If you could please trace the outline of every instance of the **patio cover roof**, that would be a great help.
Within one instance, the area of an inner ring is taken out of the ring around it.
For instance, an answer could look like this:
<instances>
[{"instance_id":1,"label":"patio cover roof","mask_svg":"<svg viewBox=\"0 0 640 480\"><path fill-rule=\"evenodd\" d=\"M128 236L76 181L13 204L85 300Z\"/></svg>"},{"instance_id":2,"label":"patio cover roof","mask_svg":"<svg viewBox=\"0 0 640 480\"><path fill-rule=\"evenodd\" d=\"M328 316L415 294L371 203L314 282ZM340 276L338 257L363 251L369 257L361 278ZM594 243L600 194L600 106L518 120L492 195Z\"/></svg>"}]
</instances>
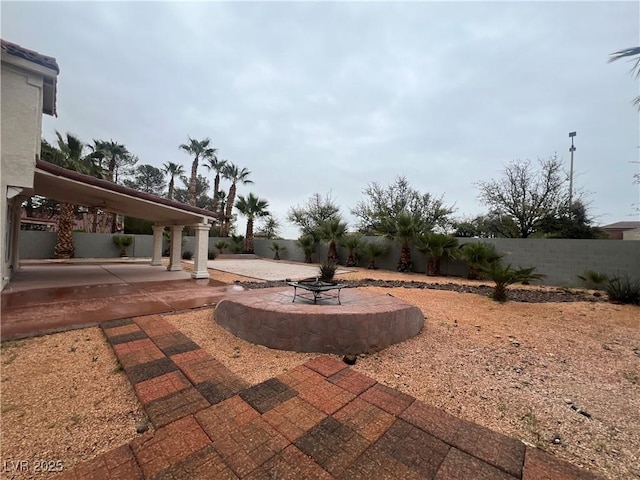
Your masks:
<instances>
[{"instance_id":1,"label":"patio cover roof","mask_svg":"<svg viewBox=\"0 0 640 480\"><path fill-rule=\"evenodd\" d=\"M124 215L153 221L160 225L189 225L199 223L212 223L216 217L212 212L168 199L155 195L142 192L107 181L66 169L39 159L36 164L34 183L34 194L43 196L60 201L90 207L95 207Z\"/></svg>"}]
</instances>

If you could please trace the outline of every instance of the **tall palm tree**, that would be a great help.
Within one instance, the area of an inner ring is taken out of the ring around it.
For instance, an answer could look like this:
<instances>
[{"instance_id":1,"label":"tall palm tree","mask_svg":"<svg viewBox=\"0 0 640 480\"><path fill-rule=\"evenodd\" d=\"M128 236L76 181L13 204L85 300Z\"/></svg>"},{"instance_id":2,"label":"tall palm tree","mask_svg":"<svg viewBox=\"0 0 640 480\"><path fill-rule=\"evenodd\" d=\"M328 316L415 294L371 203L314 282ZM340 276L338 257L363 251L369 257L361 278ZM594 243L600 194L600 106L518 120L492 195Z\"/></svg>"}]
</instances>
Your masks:
<instances>
[{"instance_id":1,"label":"tall palm tree","mask_svg":"<svg viewBox=\"0 0 640 480\"><path fill-rule=\"evenodd\" d=\"M385 237L401 243L401 251L397 266L397 270L401 272L407 272L412 270L412 263L410 246L422 232L424 229L424 223L419 214L413 214L403 209L395 218L389 217L383 218L378 231Z\"/></svg>"},{"instance_id":2,"label":"tall palm tree","mask_svg":"<svg viewBox=\"0 0 640 480\"><path fill-rule=\"evenodd\" d=\"M614 52L610 54L609 63L620 59L632 57L636 57L635 59L631 59L635 62L630 72L637 78L640 77L640 47L632 47ZM637 96L632 103L640 109L640 96Z\"/></svg>"},{"instance_id":3,"label":"tall palm tree","mask_svg":"<svg viewBox=\"0 0 640 480\"><path fill-rule=\"evenodd\" d=\"M215 157L217 150L209 145L212 143L210 137L199 141L188 136L189 143L181 145L178 147L194 157L191 169L191 174L189 182L189 203L192 207L196 205L196 190L197 172L200 160Z\"/></svg>"},{"instance_id":4,"label":"tall palm tree","mask_svg":"<svg viewBox=\"0 0 640 480\"><path fill-rule=\"evenodd\" d=\"M228 235L230 222L232 213L232 209L234 205L237 187L237 183L246 184L254 183L248 178L251 173L248 169L244 167L241 169L233 163L227 163L223 169L222 174L224 178L231 181L231 185L227 197L227 201L224 218L224 236Z\"/></svg>"},{"instance_id":5,"label":"tall palm tree","mask_svg":"<svg viewBox=\"0 0 640 480\"><path fill-rule=\"evenodd\" d=\"M458 251L458 241L455 237L448 235L433 233L426 233L418 237L418 250L427 256L427 275L436 276L440 276L440 267L442 258L453 259L457 257Z\"/></svg>"},{"instance_id":6,"label":"tall palm tree","mask_svg":"<svg viewBox=\"0 0 640 480\"><path fill-rule=\"evenodd\" d=\"M215 155L205 159L204 166L210 171L212 170L216 172L214 179L213 197L213 211L216 212L218 205L218 195L220 184L221 174L223 170L227 164L227 160L219 159Z\"/></svg>"},{"instance_id":7,"label":"tall palm tree","mask_svg":"<svg viewBox=\"0 0 640 480\"><path fill-rule=\"evenodd\" d=\"M165 174L169 176L170 180L168 186L168 199L171 200L173 199L174 187L174 180L176 176L180 177L178 176L185 174L183 166L169 161L162 166L162 170Z\"/></svg>"},{"instance_id":8,"label":"tall palm tree","mask_svg":"<svg viewBox=\"0 0 640 480\"><path fill-rule=\"evenodd\" d=\"M57 148L44 141L42 145L42 158L61 167L97 177L103 177L102 169L96 164L91 156L83 156L84 144L79 138L69 133L63 136L56 130ZM54 257L64 259L73 258L75 251L73 240L73 230L75 218L75 205L65 202L61 202L58 220L56 244L54 248Z\"/></svg>"},{"instance_id":9,"label":"tall palm tree","mask_svg":"<svg viewBox=\"0 0 640 480\"><path fill-rule=\"evenodd\" d=\"M244 242L244 253L254 253L254 235L253 230L255 218L269 215L267 209L269 205L267 200L261 199L256 196L252 193L249 193L248 197L239 196L235 206L241 214L247 217L246 232Z\"/></svg>"},{"instance_id":10,"label":"tall palm tree","mask_svg":"<svg viewBox=\"0 0 640 480\"><path fill-rule=\"evenodd\" d=\"M347 228L347 224L341 221L341 217L334 217L321 223L318 228L318 234L321 240L328 242L329 246L327 260L328 262L337 264L339 260L337 252L336 242L341 241L345 236Z\"/></svg>"},{"instance_id":11,"label":"tall palm tree","mask_svg":"<svg viewBox=\"0 0 640 480\"><path fill-rule=\"evenodd\" d=\"M99 140L94 140L94 145L93 147L95 156L101 156L107 160L107 174L106 179L112 182L115 182L116 169L118 161L130 154L130 153L125 146L111 140L107 141Z\"/></svg>"}]
</instances>

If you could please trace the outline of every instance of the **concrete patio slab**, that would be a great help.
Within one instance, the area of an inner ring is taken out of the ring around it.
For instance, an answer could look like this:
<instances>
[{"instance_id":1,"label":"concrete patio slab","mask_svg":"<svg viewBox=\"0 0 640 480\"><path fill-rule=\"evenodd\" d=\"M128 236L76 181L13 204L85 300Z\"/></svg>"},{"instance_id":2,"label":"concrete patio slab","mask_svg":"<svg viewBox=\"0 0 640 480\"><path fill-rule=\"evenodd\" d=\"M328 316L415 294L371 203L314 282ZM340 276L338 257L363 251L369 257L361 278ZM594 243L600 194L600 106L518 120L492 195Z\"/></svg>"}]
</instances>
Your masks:
<instances>
[{"instance_id":1,"label":"concrete patio slab","mask_svg":"<svg viewBox=\"0 0 640 480\"><path fill-rule=\"evenodd\" d=\"M270 281L283 281L287 279L298 280L308 278L313 278L319 276L319 266L311 264L298 264L262 259L216 259L208 261L208 268L218 270L252 278ZM350 270L342 269L338 269L335 274L346 273Z\"/></svg>"},{"instance_id":2,"label":"concrete patio slab","mask_svg":"<svg viewBox=\"0 0 640 480\"><path fill-rule=\"evenodd\" d=\"M187 271L168 272L166 268L132 263L85 264L81 263L54 263L36 264L32 263L21 268L1 294L2 321L0 326L1 340L10 340L96 325L103 321L161 313L173 312L216 304L223 297L237 289L213 280L193 280Z\"/></svg>"}]
</instances>

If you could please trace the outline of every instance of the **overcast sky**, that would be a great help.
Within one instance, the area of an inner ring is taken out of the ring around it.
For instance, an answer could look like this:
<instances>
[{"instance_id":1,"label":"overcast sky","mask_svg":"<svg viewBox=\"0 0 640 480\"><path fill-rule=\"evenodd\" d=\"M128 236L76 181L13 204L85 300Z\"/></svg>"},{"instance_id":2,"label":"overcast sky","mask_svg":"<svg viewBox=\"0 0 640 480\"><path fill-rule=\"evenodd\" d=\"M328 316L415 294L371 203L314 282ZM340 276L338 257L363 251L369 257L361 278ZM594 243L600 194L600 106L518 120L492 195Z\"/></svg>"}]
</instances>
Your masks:
<instances>
[{"instance_id":1,"label":"overcast sky","mask_svg":"<svg viewBox=\"0 0 640 480\"><path fill-rule=\"evenodd\" d=\"M160 167L167 160L189 167L192 159L177 147L188 138L211 138L221 157L251 170L254 185L239 187L239 194L254 193L270 201L271 210L284 225L283 236L297 238L297 230L285 222L287 208L304 202L315 192L332 194L353 226L349 211L362 197L362 191L370 181L388 184L398 175L406 175L415 188L443 197L461 216L484 213L474 182L498 177L511 160L546 158L556 153L569 165L569 131L577 131L575 156L576 184L589 192L590 211L599 224L640 219L632 204L640 201L639 187L631 182L638 169L639 115L630 102L638 93L638 81L629 76L629 62L606 63L611 52L640 45L639 2L586 2L457 2L217 3L87 2L15 3L2 1L2 38L56 58L61 70L58 81L58 118L45 117L42 135L52 141L55 130L72 132L88 142L93 138L112 139L124 144L144 162Z\"/></svg>"}]
</instances>

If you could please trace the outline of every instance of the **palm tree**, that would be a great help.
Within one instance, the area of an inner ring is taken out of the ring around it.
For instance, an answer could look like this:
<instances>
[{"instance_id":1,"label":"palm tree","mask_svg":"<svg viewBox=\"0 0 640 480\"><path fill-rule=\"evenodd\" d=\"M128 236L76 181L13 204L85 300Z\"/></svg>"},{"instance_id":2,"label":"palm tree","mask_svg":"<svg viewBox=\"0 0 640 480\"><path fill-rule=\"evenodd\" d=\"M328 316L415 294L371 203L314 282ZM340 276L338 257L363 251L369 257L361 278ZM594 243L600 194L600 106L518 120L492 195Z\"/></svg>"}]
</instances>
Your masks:
<instances>
[{"instance_id":1,"label":"palm tree","mask_svg":"<svg viewBox=\"0 0 640 480\"><path fill-rule=\"evenodd\" d=\"M634 61L634 65L631 70L631 72L637 79L640 75L640 47L632 47L615 52L610 54L609 63L623 58L636 57L635 59L631 59ZM640 109L640 96L637 96L632 103Z\"/></svg>"},{"instance_id":2,"label":"palm tree","mask_svg":"<svg viewBox=\"0 0 640 480\"><path fill-rule=\"evenodd\" d=\"M125 146L111 140L107 141L99 140L94 140L94 155L99 157L100 156L108 160L107 165L107 175L106 179L112 182L115 182L116 168L119 160L131 154L130 153Z\"/></svg>"},{"instance_id":3,"label":"palm tree","mask_svg":"<svg viewBox=\"0 0 640 480\"><path fill-rule=\"evenodd\" d=\"M483 272L492 280L495 282L494 290L491 295L491 298L496 301L504 302L508 300L507 287L515 283L529 283L534 280L543 279L546 275L538 273L534 273L535 267L512 269L511 264L505 266L498 260L492 262L487 266L483 268Z\"/></svg>"},{"instance_id":4,"label":"palm tree","mask_svg":"<svg viewBox=\"0 0 640 480\"><path fill-rule=\"evenodd\" d=\"M216 156L217 149L210 147L211 142L211 138L206 138L200 141L189 137L189 144L180 144L179 148L194 156L194 158L191 169L191 174L189 182L189 204L194 207L196 203L196 190L197 172L200 159L207 159Z\"/></svg>"},{"instance_id":5,"label":"palm tree","mask_svg":"<svg viewBox=\"0 0 640 480\"><path fill-rule=\"evenodd\" d=\"M469 268L468 279L479 279L483 270L489 265L499 260L503 256L497 252L493 244L482 242L466 243L461 246L460 256L468 263Z\"/></svg>"},{"instance_id":6,"label":"palm tree","mask_svg":"<svg viewBox=\"0 0 640 480\"><path fill-rule=\"evenodd\" d=\"M269 205L267 200L261 199L256 196L252 193L249 193L248 197L239 196L235 206L239 211L242 214L247 217L246 232L244 242L244 253L254 253L254 236L253 229L255 217L262 217L268 215L269 213L267 209Z\"/></svg>"},{"instance_id":7,"label":"palm tree","mask_svg":"<svg viewBox=\"0 0 640 480\"><path fill-rule=\"evenodd\" d=\"M61 167L102 178L103 174L102 169L94 163L94 158L90 156L83 156L84 144L79 138L69 133L64 137L56 130L57 148L44 141L42 145L42 158ZM73 230L75 218L75 206L66 202L61 202L58 220L58 228L56 243L54 250L54 257L64 259L73 258L75 251L73 241Z\"/></svg>"},{"instance_id":8,"label":"palm tree","mask_svg":"<svg viewBox=\"0 0 640 480\"><path fill-rule=\"evenodd\" d=\"M362 244L362 235L358 233L353 234L345 235L343 239L340 243L348 250L348 257L346 263L346 267L351 267L356 266L357 262L356 259L357 253L360 248Z\"/></svg>"},{"instance_id":9,"label":"palm tree","mask_svg":"<svg viewBox=\"0 0 640 480\"><path fill-rule=\"evenodd\" d=\"M240 169L234 163L227 163L223 169L222 174L224 178L231 181L231 185L229 190L224 218L224 224L223 231L225 237L229 231L229 223L231 219L233 205L235 200L237 185L238 182L242 184L247 184L254 183L248 178L251 173L248 169L244 167Z\"/></svg>"},{"instance_id":10,"label":"palm tree","mask_svg":"<svg viewBox=\"0 0 640 480\"><path fill-rule=\"evenodd\" d=\"M176 176L180 177L179 176L185 174L183 166L177 164L170 161L162 165L162 170L170 179L168 187L168 199L171 200L173 199L174 187L174 181Z\"/></svg>"},{"instance_id":11,"label":"palm tree","mask_svg":"<svg viewBox=\"0 0 640 480\"><path fill-rule=\"evenodd\" d=\"M272 241L272 246L268 247L273 251L274 251L274 260L281 260L280 256L280 252L285 251L286 247L274 241L273 243Z\"/></svg>"},{"instance_id":12,"label":"palm tree","mask_svg":"<svg viewBox=\"0 0 640 480\"><path fill-rule=\"evenodd\" d=\"M216 172L214 179L213 200L213 211L216 213L219 199L218 194L219 190L221 173L227 164L227 160L219 160L215 155L205 159L204 166L210 171L212 170Z\"/></svg>"},{"instance_id":13,"label":"palm tree","mask_svg":"<svg viewBox=\"0 0 640 480\"><path fill-rule=\"evenodd\" d=\"M321 223L318 227L318 235L321 240L328 242L329 246L327 262L338 264L339 262L339 258L337 252L336 242L341 241L345 236L347 228L347 224L341 221L340 217L336 216Z\"/></svg>"},{"instance_id":14,"label":"palm tree","mask_svg":"<svg viewBox=\"0 0 640 480\"><path fill-rule=\"evenodd\" d=\"M448 235L433 233L426 233L418 237L418 250L427 256L427 275L436 276L440 276L440 266L442 258L453 259L457 257L458 251L458 240L454 237Z\"/></svg>"},{"instance_id":15,"label":"palm tree","mask_svg":"<svg viewBox=\"0 0 640 480\"><path fill-rule=\"evenodd\" d=\"M403 209L395 218L389 217L383 218L379 230L383 236L390 239L401 243L401 253L397 265L397 270L401 272L412 271L412 263L410 246L422 232L424 228L424 223L419 214L413 214Z\"/></svg>"},{"instance_id":16,"label":"palm tree","mask_svg":"<svg viewBox=\"0 0 640 480\"><path fill-rule=\"evenodd\" d=\"M305 256L305 263L312 263L312 255L316 252L317 243L313 235L309 234L307 235L302 235L295 241L296 245L300 247L303 251Z\"/></svg>"},{"instance_id":17,"label":"palm tree","mask_svg":"<svg viewBox=\"0 0 640 480\"><path fill-rule=\"evenodd\" d=\"M376 241L368 241L370 242L365 242L361 248L363 253L369 260L368 269L376 269L375 258L379 257L386 254L389 250L389 246Z\"/></svg>"},{"instance_id":18,"label":"palm tree","mask_svg":"<svg viewBox=\"0 0 640 480\"><path fill-rule=\"evenodd\" d=\"M223 220L224 218L224 214L226 206L226 192L219 190L215 198L216 202L215 202L218 206L217 210L214 210L214 214L217 214L217 218L216 220L218 228L218 236L223 236L224 224Z\"/></svg>"}]
</instances>

